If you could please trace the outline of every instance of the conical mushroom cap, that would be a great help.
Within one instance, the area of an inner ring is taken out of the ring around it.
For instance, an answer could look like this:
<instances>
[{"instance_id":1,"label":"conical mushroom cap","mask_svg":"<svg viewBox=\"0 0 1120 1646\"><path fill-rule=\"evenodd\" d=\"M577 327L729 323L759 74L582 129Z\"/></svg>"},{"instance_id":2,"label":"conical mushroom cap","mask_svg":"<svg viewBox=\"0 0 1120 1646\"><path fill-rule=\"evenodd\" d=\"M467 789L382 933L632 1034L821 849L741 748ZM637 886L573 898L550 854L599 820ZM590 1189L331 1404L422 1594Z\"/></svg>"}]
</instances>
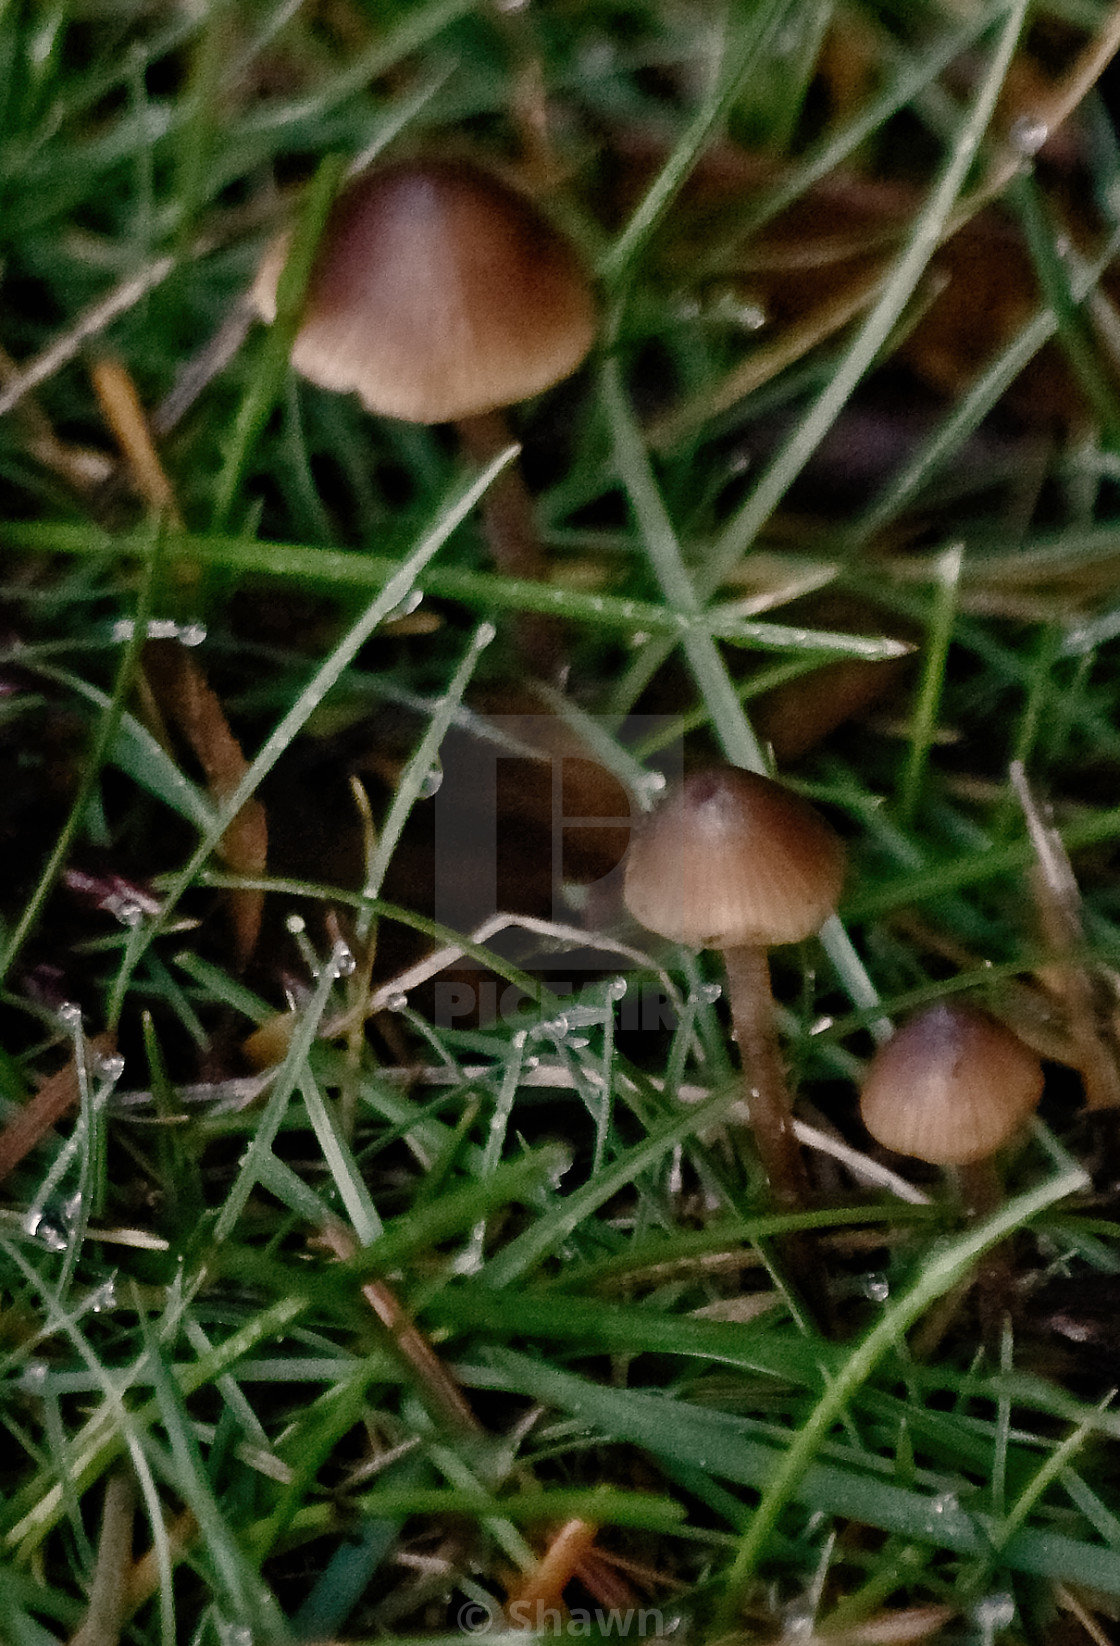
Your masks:
<instances>
[{"instance_id":1,"label":"conical mushroom cap","mask_svg":"<svg viewBox=\"0 0 1120 1646\"><path fill-rule=\"evenodd\" d=\"M764 946L797 941L811 935L835 909L844 879L844 849L832 827L806 802L776 781L736 768L721 768L691 775L665 801L633 840L627 860L624 896L631 913L650 930L693 947L724 949L740 945Z\"/></svg>"},{"instance_id":2,"label":"conical mushroom cap","mask_svg":"<svg viewBox=\"0 0 1120 1646\"><path fill-rule=\"evenodd\" d=\"M372 412L426 424L467 417L533 396L572 373L594 341L595 313L591 288L574 250L527 199L492 175L463 161L404 162L370 173L349 187L335 204L318 250L291 362L299 372L326 389L356 393ZM264 320L274 319L277 281L287 253L281 241L267 254L250 297Z\"/></svg>"},{"instance_id":3,"label":"conical mushroom cap","mask_svg":"<svg viewBox=\"0 0 1120 1646\"><path fill-rule=\"evenodd\" d=\"M1045 1082L1039 1059L1007 1028L964 1004L939 1003L915 1017L878 1051L870 1064L861 1095L861 1114L868 1132L888 1149L940 1165L966 1165L987 1158L1006 1143L1037 1106Z\"/></svg>"}]
</instances>

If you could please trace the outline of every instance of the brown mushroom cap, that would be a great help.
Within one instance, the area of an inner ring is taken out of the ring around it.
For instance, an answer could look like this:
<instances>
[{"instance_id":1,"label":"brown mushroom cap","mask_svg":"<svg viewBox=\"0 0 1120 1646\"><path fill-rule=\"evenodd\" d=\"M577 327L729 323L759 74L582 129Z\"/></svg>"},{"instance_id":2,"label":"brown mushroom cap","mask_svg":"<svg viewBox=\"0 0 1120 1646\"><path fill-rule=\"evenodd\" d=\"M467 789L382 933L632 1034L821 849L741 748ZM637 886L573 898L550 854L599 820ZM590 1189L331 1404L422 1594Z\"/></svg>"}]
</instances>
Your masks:
<instances>
[{"instance_id":1,"label":"brown mushroom cap","mask_svg":"<svg viewBox=\"0 0 1120 1646\"><path fill-rule=\"evenodd\" d=\"M650 930L693 947L726 949L742 945L763 946L797 941L814 933L836 907L844 879L844 848L829 824L808 803L776 781L730 766L691 775L668 797L632 842L627 860L624 897L632 915Z\"/></svg>"},{"instance_id":2,"label":"brown mushroom cap","mask_svg":"<svg viewBox=\"0 0 1120 1646\"><path fill-rule=\"evenodd\" d=\"M533 396L572 373L594 341L595 311L590 284L573 248L525 197L486 171L462 161L428 160L398 163L365 175L346 190L335 204L318 250L291 362L299 372L326 389L356 393L372 413L431 424L467 417ZM263 319L274 319L277 283L288 248L280 241L264 259L250 298Z\"/></svg>"},{"instance_id":3,"label":"brown mushroom cap","mask_svg":"<svg viewBox=\"0 0 1120 1646\"><path fill-rule=\"evenodd\" d=\"M940 1165L968 1165L986 1158L1008 1141L1037 1105L1045 1080L1039 1059L1008 1028L966 1005L942 1002L917 1015L874 1055L861 1094L861 1118L871 1135L888 1149Z\"/></svg>"}]
</instances>

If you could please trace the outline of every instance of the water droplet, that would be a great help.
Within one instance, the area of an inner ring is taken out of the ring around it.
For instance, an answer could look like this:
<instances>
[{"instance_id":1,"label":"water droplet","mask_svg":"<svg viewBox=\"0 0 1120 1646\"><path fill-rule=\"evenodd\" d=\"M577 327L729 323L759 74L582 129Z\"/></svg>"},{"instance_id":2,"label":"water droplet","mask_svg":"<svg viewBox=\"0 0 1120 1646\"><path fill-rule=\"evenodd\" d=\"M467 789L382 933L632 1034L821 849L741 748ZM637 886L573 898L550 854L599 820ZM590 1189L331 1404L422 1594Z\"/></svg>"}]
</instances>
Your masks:
<instances>
[{"instance_id":1,"label":"water droplet","mask_svg":"<svg viewBox=\"0 0 1120 1646\"><path fill-rule=\"evenodd\" d=\"M799 22L795 21L780 30L773 39L770 48L770 54L777 58L790 57L805 50L805 33Z\"/></svg>"},{"instance_id":2,"label":"water droplet","mask_svg":"<svg viewBox=\"0 0 1120 1646\"><path fill-rule=\"evenodd\" d=\"M699 1004L705 1006L715 1005L722 998L723 990L722 985L718 983L709 983L700 986L696 993L696 997Z\"/></svg>"},{"instance_id":3,"label":"water droplet","mask_svg":"<svg viewBox=\"0 0 1120 1646\"><path fill-rule=\"evenodd\" d=\"M58 1009L58 1015L63 1024L69 1029L75 1029L81 1026L82 1018L82 1011L80 1006L73 1002L63 1002Z\"/></svg>"},{"instance_id":4,"label":"water droplet","mask_svg":"<svg viewBox=\"0 0 1120 1646\"><path fill-rule=\"evenodd\" d=\"M347 945L341 943L335 948L334 957L336 974L340 977L349 977L355 972L357 963L354 955Z\"/></svg>"},{"instance_id":5,"label":"water droplet","mask_svg":"<svg viewBox=\"0 0 1120 1646\"><path fill-rule=\"evenodd\" d=\"M117 1054L101 1054L94 1059L96 1071L107 1081L114 1084L122 1077L125 1067L125 1059L123 1055Z\"/></svg>"},{"instance_id":6,"label":"water droplet","mask_svg":"<svg viewBox=\"0 0 1120 1646\"><path fill-rule=\"evenodd\" d=\"M490 645L496 637L497 631L496 627L492 622L486 621L479 625L476 634L476 646L480 649Z\"/></svg>"},{"instance_id":7,"label":"water droplet","mask_svg":"<svg viewBox=\"0 0 1120 1646\"><path fill-rule=\"evenodd\" d=\"M531 1055L525 1058L523 1065L524 1069L529 1070L536 1069L540 1064L540 1057L537 1055Z\"/></svg>"},{"instance_id":8,"label":"water droplet","mask_svg":"<svg viewBox=\"0 0 1120 1646\"><path fill-rule=\"evenodd\" d=\"M181 637L180 627L176 620L167 618L150 618L145 627L145 638L159 640L175 639ZM134 619L126 618L114 622L111 633L113 640L120 643L126 643L131 640L135 631Z\"/></svg>"},{"instance_id":9,"label":"water droplet","mask_svg":"<svg viewBox=\"0 0 1120 1646\"><path fill-rule=\"evenodd\" d=\"M767 319L766 311L755 301L744 296L733 287L720 289L709 301L707 308L708 318L722 324L730 325L744 330L755 331L765 326Z\"/></svg>"},{"instance_id":10,"label":"water droplet","mask_svg":"<svg viewBox=\"0 0 1120 1646\"><path fill-rule=\"evenodd\" d=\"M607 1000L612 1002L622 1000L627 995L629 984L625 978L619 977L608 982L606 992Z\"/></svg>"},{"instance_id":11,"label":"water droplet","mask_svg":"<svg viewBox=\"0 0 1120 1646\"><path fill-rule=\"evenodd\" d=\"M631 634L629 640L631 647L637 648L646 644L652 638L648 631L640 630Z\"/></svg>"},{"instance_id":12,"label":"water droplet","mask_svg":"<svg viewBox=\"0 0 1120 1646\"><path fill-rule=\"evenodd\" d=\"M594 80L614 73L618 57L618 52L614 42L606 38L599 38L589 42L579 53L580 80Z\"/></svg>"},{"instance_id":13,"label":"water droplet","mask_svg":"<svg viewBox=\"0 0 1120 1646\"><path fill-rule=\"evenodd\" d=\"M885 1275L880 1272L872 1272L863 1276L861 1282L861 1288L864 1294L870 1301L881 1304L886 1302L890 1295L890 1284Z\"/></svg>"},{"instance_id":14,"label":"water droplet","mask_svg":"<svg viewBox=\"0 0 1120 1646\"><path fill-rule=\"evenodd\" d=\"M951 1492L944 1492L931 1499L929 1506L929 1514L936 1519L958 1513L960 1508L959 1501L955 1493Z\"/></svg>"},{"instance_id":15,"label":"water droplet","mask_svg":"<svg viewBox=\"0 0 1120 1646\"><path fill-rule=\"evenodd\" d=\"M1022 115L1013 122L1008 132L1008 142L1015 151L1026 158L1032 158L1040 151L1047 141L1050 133L1048 124L1037 116Z\"/></svg>"},{"instance_id":16,"label":"water droplet","mask_svg":"<svg viewBox=\"0 0 1120 1646\"><path fill-rule=\"evenodd\" d=\"M231 1622L219 1617L216 1621L216 1631L222 1646L253 1646L253 1634L252 1629L249 1625Z\"/></svg>"},{"instance_id":17,"label":"water droplet","mask_svg":"<svg viewBox=\"0 0 1120 1646\"><path fill-rule=\"evenodd\" d=\"M483 1266L483 1259L474 1242L466 1247L461 1249L452 1257L450 1267L452 1273L460 1275L472 1275L479 1272Z\"/></svg>"},{"instance_id":18,"label":"water droplet","mask_svg":"<svg viewBox=\"0 0 1120 1646\"><path fill-rule=\"evenodd\" d=\"M1016 1608L1014 1598L1010 1593L998 1592L984 1597L975 1604L974 1611L975 1619L986 1640L990 1640L996 1631L1010 1627L1014 1621Z\"/></svg>"},{"instance_id":19,"label":"water droplet","mask_svg":"<svg viewBox=\"0 0 1120 1646\"><path fill-rule=\"evenodd\" d=\"M559 1188L564 1177L570 1169L574 1160L574 1152L565 1146L555 1168L549 1174L553 1188Z\"/></svg>"},{"instance_id":20,"label":"water droplet","mask_svg":"<svg viewBox=\"0 0 1120 1646\"><path fill-rule=\"evenodd\" d=\"M304 918L298 914L290 914L286 919L285 924L287 931L294 936L303 933L306 928L306 923Z\"/></svg>"},{"instance_id":21,"label":"water droplet","mask_svg":"<svg viewBox=\"0 0 1120 1646\"><path fill-rule=\"evenodd\" d=\"M419 799L429 799L436 795L441 787L443 779L443 770L437 761L429 770L421 780L418 791Z\"/></svg>"},{"instance_id":22,"label":"water droplet","mask_svg":"<svg viewBox=\"0 0 1120 1646\"><path fill-rule=\"evenodd\" d=\"M112 1311L117 1304L116 1280L111 1277L89 1293L87 1300L88 1307L95 1313L102 1313Z\"/></svg>"},{"instance_id":23,"label":"water droplet","mask_svg":"<svg viewBox=\"0 0 1120 1646\"><path fill-rule=\"evenodd\" d=\"M665 774L659 771L651 771L643 774L640 782L640 786L643 792L649 795L657 795L663 793L667 786L667 780Z\"/></svg>"},{"instance_id":24,"label":"water droplet","mask_svg":"<svg viewBox=\"0 0 1120 1646\"><path fill-rule=\"evenodd\" d=\"M36 66L48 61L55 49L58 35L58 26L55 18L51 17L31 34L29 44L29 56Z\"/></svg>"},{"instance_id":25,"label":"water droplet","mask_svg":"<svg viewBox=\"0 0 1120 1646\"><path fill-rule=\"evenodd\" d=\"M135 899L119 893L112 893L103 900L103 908L114 916L121 925L130 930L139 926L144 914L142 907Z\"/></svg>"},{"instance_id":26,"label":"water droplet","mask_svg":"<svg viewBox=\"0 0 1120 1646\"><path fill-rule=\"evenodd\" d=\"M199 646L206 640L208 631L206 625L197 621L179 626L178 637L184 647L193 648Z\"/></svg>"},{"instance_id":27,"label":"water droplet","mask_svg":"<svg viewBox=\"0 0 1120 1646\"><path fill-rule=\"evenodd\" d=\"M799 1639L808 1639L813 1635L815 1620L813 1610L799 1604L789 1608L784 1615L784 1628L783 1633L786 1638Z\"/></svg>"},{"instance_id":28,"label":"water droplet","mask_svg":"<svg viewBox=\"0 0 1120 1646\"><path fill-rule=\"evenodd\" d=\"M33 1360L28 1363L21 1374L18 1380L20 1388L29 1394L40 1394L45 1385L49 1370L48 1364L41 1360Z\"/></svg>"},{"instance_id":29,"label":"water droplet","mask_svg":"<svg viewBox=\"0 0 1120 1646\"><path fill-rule=\"evenodd\" d=\"M46 1218L41 1209L33 1208L23 1218L21 1223L22 1231L50 1251L59 1252L66 1249L67 1241L60 1229Z\"/></svg>"},{"instance_id":30,"label":"water droplet","mask_svg":"<svg viewBox=\"0 0 1120 1646\"><path fill-rule=\"evenodd\" d=\"M78 1221L82 1208L82 1197L80 1193L75 1193L62 1203L60 1209L60 1220L63 1227L68 1231L72 1232Z\"/></svg>"},{"instance_id":31,"label":"water droplet","mask_svg":"<svg viewBox=\"0 0 1120 1646\"><path fill-rule=\"evenodd\" d=\"M408 1006L408 997L406 993L398 992L386 997L385 1008L391 1012L404 1012Z\"/></svg>"}]
</instances>

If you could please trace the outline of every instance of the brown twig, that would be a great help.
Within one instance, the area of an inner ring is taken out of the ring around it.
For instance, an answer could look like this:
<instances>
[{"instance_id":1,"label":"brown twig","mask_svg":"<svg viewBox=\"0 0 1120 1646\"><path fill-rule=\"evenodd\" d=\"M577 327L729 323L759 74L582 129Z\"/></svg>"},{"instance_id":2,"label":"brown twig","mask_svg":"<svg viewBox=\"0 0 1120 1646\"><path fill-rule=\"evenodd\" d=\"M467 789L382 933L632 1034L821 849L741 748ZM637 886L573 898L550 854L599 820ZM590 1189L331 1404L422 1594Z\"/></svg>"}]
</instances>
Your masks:
<instances>
[{"instance_id":1,"label":"brown twig","mask_svg":"<svg viewBox=\"0 0 1120 1646\"><path fill-rule=\"evenodd\" d=\"M127 1617L135 1498L135 1487L130 1468L118 1468L106 1479L100 1536L86 1619L71 1638L70 1646L117 1646Z\"/></svg>"},{"instance_id":2,"label":"brown twig","mask_svg":"<svg viewBox=\"0 0 1120 1646\"><path fill-rule=\"evenodd\" d=\"M1080 913L1081 896L1068 854L1057 830L1044 817L1030 789L1022 763L1016 760L1011 766L1011 781L1021 805L1037 860L1030 879L1042 934L1047 946L1060 960L1048 973L1062 1000L1076 1068L1082 1077L1088 1109L1120 1108L1120 1067L1116 1048L1107 1037L1097 977L1078 955L1086 947Z\"/></svg>"},{"instance_id":3,"label":"brown twig","mask_svg":"<svg viewBox=\"0 0 1120 1646\"><path fill-rule=\"evenodd\" d=\"M415 1325L388 1284L377 1279L362 1284L362 1295L389 1334L398 1352L414 1373L421 1393L433 1414L454 1432L481 1434L482 1430L457 1383L451 1377L422 1332ZM358 1252L358 1242L353 1233L340 1222L333 1220L322 1228L321 1239L340 1261L346 1261Z\"/></svg>"},{"instance_id":4,"label":"brown twig","mask_svg":"<svg viewBox=\"0 0 1120 1646\"><path fill-rule=\"evenodd\" d=\"M102 412L127 463L135 489L152 510L179 530L183 524L174 492L154 445L143 406L130 373L122 362L110 356L104 356L91 367L91 378Z\"/></svg>"},{"instance_id":5,"label":"brown twig","mask_svg":"<svg viewBox=\"0 0 1120 1646\"><path fill-rule=\"evenodd\" d=\"M161 712L177 725L203 769L210 794L220 805L238 787L248 767L245 756L227 721L220 699L209 685L199 664L178 641L150 641L144 651L145 669ZM267 870L268 828L264 806L253 796L242 807L223 835L217 850L231 871L248 879L260 879ZM233 889L228 893L239 965L244 966L252 955L259 934L264 902L263 890Z\"/></svg>"},{"instance_id":6,"label":"brown twig","mask_svg":"<svg viewBox=\"0 0 1120 1646\"><path fill-rule=\"evenodd\" d=\"M62 1069L45 1081L35 1096L28 1101L0 1132L0 1182L5 1178L79 1100L81 1087L76 1057L72 1057ZM115 1050L115 1037L108 1031L86 1041L85 1052L87 1070L100 1057L112 1055Z\"/></svg>"}]
</instances>

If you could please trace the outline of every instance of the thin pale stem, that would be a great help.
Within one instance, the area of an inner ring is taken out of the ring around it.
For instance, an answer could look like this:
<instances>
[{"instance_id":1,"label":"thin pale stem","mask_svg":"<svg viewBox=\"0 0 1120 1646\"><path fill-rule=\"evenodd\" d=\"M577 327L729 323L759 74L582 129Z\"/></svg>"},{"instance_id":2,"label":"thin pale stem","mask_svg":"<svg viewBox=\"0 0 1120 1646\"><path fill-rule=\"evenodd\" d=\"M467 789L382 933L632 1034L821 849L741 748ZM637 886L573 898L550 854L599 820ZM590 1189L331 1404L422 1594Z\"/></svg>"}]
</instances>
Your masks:
<instances>
[{"instance_id":1,"label":"thin pale stem","mask_svg":"<svg viewBox=\"0 0 1120 1646\"><path fill-rule=\"evenodd\" d=\"M765 950L744 944L724 950L732 1018L748 1086L748 1101L752 1131L775 1200L782 1209L801 1210L808 1204L810 1188L807 1171L793 1129L792 1104L783 1068L777 1038L768 962Z\"/></svg>"},{"instance_id":2,"label":"thin pale stem","mask_svg":"<svg viewBox=\"0 0 1120 1646\"><path fill-rule=\"evenodd\" d=\"M1003 1194L1001 1181L992 1157L957 1167L955 1172L958 1191L963 1210L971 1221L977 1221L992 1214L1002 1204Z\"/></svg>"},{"instance_id":3,"label":"thin pale stem","mask_svg":"<svg viewBox=\"0 0 1120 1646\"><path fill-rule=\"evenodd\" d=\"M496 567L503 575L529 581L548 582L549 563L538 533L534 503L518 464L508 465L490 487L482 503L483 524ZM556 678L564 657L557 621L541 614L522 612L514 622L518 648L533 673L543 678ZM455 425L465 452L482 468L514 443L505 413L498 410L460 419Z\"/></svg>"},{"instance_id":4,"label":"thin pale stem","mask_svg":"<svg viewBox=\"0 0 1120 1646\"><path fill-rule=\"evenodd\" d=\"M911 1342L911 1354L918 1361L932 1360L970 1293L974 1292L985 1343L992 1349L998 1344L1003 1328L1003 1320L1010 1303L1014 1281L1014 1267L1008 1245L1004 1244L988 1250L978 1261L976 1268L941 1297L925 1319ZM989 1158L949 1169L949 1180L969 1224L975 1224L994 1214L1004 1202L1003 1187L993 1159Z\"/></svg>"},{"instance_id":5,"label":"thin pale stem","mask_svg":"<svg viewBox=\"0 0 1120 1646\"><path fill-rule=\"evenodd\" d=\"M1014 1256L1010 1243L1004 1242L988 1251L979 1261L972 1279L983 1338L989 1349L995 1350L1002 1334L1004 1317L1011 1305L1015 1278ZM993 1157L957 1167L955 1172L957 1192L968 1222L973 1225L994 1214L1004 1201L1003 1185Z\"/></svg>"}]
</instances>

